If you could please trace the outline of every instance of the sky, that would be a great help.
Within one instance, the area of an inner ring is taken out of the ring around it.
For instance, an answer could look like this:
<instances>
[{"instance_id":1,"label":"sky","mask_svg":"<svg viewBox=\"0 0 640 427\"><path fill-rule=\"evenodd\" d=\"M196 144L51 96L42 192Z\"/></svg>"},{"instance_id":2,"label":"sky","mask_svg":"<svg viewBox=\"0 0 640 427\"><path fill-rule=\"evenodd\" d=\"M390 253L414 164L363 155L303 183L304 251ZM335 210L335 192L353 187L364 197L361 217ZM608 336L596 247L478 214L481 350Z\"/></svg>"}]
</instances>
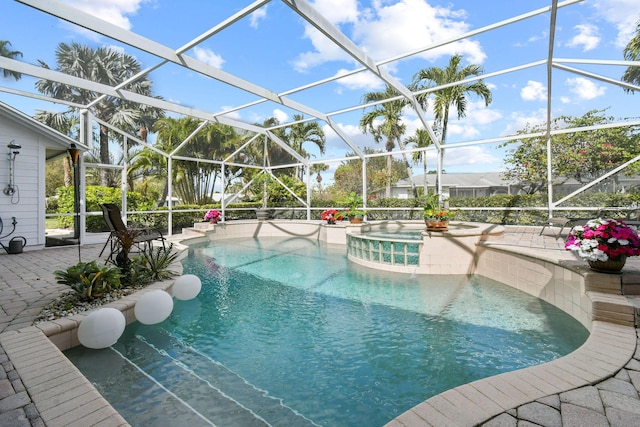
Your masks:
<instances>
[{"instance_id":1,"label":"sky","mask_svg":"<svg viewBox=\"0 0 640 427\"><path fill-rule=\"evenodd\" d=\"M494 0L490 2L473 0L316 0L309 3L397 80L406 85L420 69L446 66L452 54L463 54L463 65L480 64L487 74L546 59L549 47L549 14L543 14L430 50L424 48L549 5L551 0ZM187 55L267 89L279 93L361 69L360 65L301 18L284 1L272 0L188 51ZM67 4L176 50L252 3L248 0L221 1L181 0L59 0ZM545 64L485 79L493 94L490 106L470 94L465 118L450 117L448 145L501 137L545 121L548 90ZM562 7L557 15L554 57L584 60L623 60L623 49L633 35L640 16L640 0L587 0ZM107 46L134 56L145 68L157 65L161 61L152 55L68 23L16 1L0 0L0 40L10 40L12 49L23 52L22 61L36 65L40 59L55 69L55 51L58 44L76 42L94 47ZM259 123L271 116L285 123L297 112L270 101L239 110L257 97L172 63L152 71L153 93L178 104L213 113L230 111L229 116L248 123ZM362 72L288 95L293 100L325 113L348 111L331 117L356 146L384 149L384 142L376 143L370 135L363 134L358 125L364 111L359 106L365 93L384 90L384 82L369 72ZM607 114L621 119L640 116L640 93L627 94L618 86L556 68L553 75L551 106L553 116L567 115L580 116L593 109L607 109ZM487 143L447 149L444 168L448 173L503 171L505 150ZM324 157L312 146L304 146L316 159L340 159L351 149L322 121L328 141ZM32 116L36 111L62 108L50 103L0 92L0 100ZM574 64L568 66L619 81L626 67L616 65ZM33 77L25 76L19 81L0 77L0 87L35 93ZM408 110L404 117L408 137L421 125L415 112ZM325 177L328 182L340 161L333 161ZM435 152L428 152L429 169L435 168ZM425 116L432 123L434 113L428 108ZM413 169L420 174L421 165Z\"/></svg>"}]
</instances>

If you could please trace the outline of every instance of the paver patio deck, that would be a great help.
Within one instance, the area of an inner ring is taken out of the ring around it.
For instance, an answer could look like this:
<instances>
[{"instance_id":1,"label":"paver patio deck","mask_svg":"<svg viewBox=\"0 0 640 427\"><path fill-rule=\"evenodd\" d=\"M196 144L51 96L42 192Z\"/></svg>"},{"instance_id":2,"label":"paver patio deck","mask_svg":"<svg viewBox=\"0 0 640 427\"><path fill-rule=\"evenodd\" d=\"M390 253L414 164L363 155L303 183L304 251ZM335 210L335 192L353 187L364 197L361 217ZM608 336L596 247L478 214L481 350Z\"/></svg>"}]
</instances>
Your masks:
<instances>
[{"instance_id":1,"label":"paver patio deck","mask_svg":"<svg viewBox=\"0 0 640 427\"><path fill-rule=\"evenodd\" d=\"M594 323L590 337L581 349L561 359L517 373L508 373L462 386L433 397L387 424L391 426L453 426L482 425L490 427L507 426L640 426L640 341L634 328L599 321ZM42 308L67 288L55 282L53 271L77 263L79 255L77 247L70 246L25 252L19 255L0 254L0 426L13 427L46 426L123 426L128 424L58 350L56 346L32 323ZM508 227L501 245L562 260L574 259L572 254L563 249L564 239L556 239L553 230L539 236L540 227ZM81 246L80 257L85 261L98 258L102 243ZM640 261L633 258L628 261L625 271L640 274ZM637 297L628 297L630 303L638 307Z\"/></svg>"}]
</instances>

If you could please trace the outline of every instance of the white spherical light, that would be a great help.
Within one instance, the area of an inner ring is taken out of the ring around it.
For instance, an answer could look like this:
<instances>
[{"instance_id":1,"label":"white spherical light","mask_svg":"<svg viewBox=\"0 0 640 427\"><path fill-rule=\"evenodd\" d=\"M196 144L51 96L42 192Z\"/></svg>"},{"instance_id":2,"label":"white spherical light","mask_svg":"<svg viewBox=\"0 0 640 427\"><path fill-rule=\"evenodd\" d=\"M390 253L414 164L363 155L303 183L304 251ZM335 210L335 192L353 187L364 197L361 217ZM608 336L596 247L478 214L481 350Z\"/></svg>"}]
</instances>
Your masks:
<instances>
[{"instance_id":1,"label":"white spherical light","mask_svg":"<svg viewBox=\"0 0 640 427\"><path fill-rule=\"evenodd\" d=\"M80 324L78 330L78 339L83 346L93 349L100 349L108 347L116 343L124 331L126 324L126 320L122 312L114 308L103 308L90 313Z\"/></svg>"},{"instance_id":2,"label":"white spherical light","mask_svg":"<svg viewBox=\"0 0 640 427\"><path fill-rule=\"evenodd\" d=\"M173 287L173 294L177 299L182 300L189 300L195 298L199 293L201 289L201 281L199 277L195 275L191 274L187 274L179 277L175 280Z\"/></svg>"},{"instance_id":3,"label":"white spherical light","mask_svg":"<svg viewBox=\"0 0 640 427\"><path fill-rule=\"evenodd\" d=\"M153 290L142 295L134 307L134 313L137 320L141 323L149 325L156 324L161 322L168 318L172 311L173 307L173 299L167 292L160 290Z\"/></svg>"}]
</instances>

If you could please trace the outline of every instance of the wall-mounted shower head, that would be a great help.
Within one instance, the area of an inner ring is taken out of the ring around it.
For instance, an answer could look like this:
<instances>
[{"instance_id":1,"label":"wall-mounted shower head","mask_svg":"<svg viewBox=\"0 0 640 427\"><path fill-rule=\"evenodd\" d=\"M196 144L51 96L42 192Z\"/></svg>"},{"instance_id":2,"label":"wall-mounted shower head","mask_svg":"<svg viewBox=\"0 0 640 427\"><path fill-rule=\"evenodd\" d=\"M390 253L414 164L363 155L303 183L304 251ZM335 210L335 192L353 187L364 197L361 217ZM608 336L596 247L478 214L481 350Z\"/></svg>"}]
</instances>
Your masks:
<instances>
[{"instance_id":1,"label":"wall-mounted shower head","mask_svg":"<svg viewBox=\"0 0 640 427\"><path fill-rule=\"evenodd\" d=\"M20 153L17 150L21 149L21 145L16 143L13 139L7 146L9 149L8 157L9 163L9 183L3 191L4 195L12 196L16 193L17 187L15 184L14 167L16 156Z\"/></svg>"}]
</instances>

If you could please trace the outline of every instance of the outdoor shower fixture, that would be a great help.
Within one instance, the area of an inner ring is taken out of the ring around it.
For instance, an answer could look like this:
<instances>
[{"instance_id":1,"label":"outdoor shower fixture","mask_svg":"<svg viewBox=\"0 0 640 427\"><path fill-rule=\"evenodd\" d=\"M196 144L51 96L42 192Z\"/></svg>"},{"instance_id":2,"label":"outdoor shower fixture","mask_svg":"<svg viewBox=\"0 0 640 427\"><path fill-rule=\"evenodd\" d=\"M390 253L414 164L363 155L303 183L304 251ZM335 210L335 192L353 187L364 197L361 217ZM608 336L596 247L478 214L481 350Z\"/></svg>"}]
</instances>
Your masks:
<instances>
[{"instance_id":1,"label":"outdoor shower fixture","mask_svg":"<svg viewBox=\"0 0 640 427\"><path fill-rule=\"evenodd\" d=\"M21 145L15 143L15 140L12 140L8 145L9 151L8 155L9 165L9 183L3 191L5 195L12 196L16 191L14 171L15 158L20 153L17 150L21 149Z\"/></svg>"}]
</instances>

